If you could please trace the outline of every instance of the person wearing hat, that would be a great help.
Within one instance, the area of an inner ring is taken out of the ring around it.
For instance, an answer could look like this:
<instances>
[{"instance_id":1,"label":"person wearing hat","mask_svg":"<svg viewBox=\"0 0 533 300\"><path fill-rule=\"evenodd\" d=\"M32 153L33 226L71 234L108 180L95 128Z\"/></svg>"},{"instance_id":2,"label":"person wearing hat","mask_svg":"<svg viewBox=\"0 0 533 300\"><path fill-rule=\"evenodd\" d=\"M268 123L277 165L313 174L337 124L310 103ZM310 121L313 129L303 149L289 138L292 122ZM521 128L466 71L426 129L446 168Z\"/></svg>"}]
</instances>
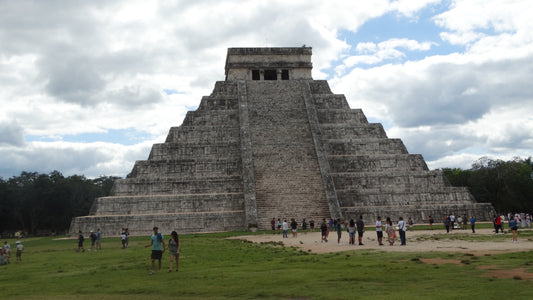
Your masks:
<instances>
[{"instance_id":1,"label":"person wearing hat","mask_svg":"<svg viewBox=\"0 0 533 300\"><path fill-rule=\"evenodd\" d=\"M16 263L21 262L21 255L24 249L24 248L20 241L16 241L16 242L17 247L16 245L17 250L16 255Z\"/></svg>"},{"instance_id":2,"label":"person wearing hat","mask_svg":"<svg viewBox=\"0 0 533 300\"><path fill-rule=\"evenodd\" d=\"M152 264L151 263L152 268L150 274L153 275L154 273L155 264L155 260L158 260L158 273L160 273L161 267L161 263L162 255L166 246L164 240L164 238L162 234L158 232L158 227L153 227L153 233L151 236L151 240L150 244L146 245L145 244L145 248L152 246L151 260Z\"/></svg>"}]
</instances>

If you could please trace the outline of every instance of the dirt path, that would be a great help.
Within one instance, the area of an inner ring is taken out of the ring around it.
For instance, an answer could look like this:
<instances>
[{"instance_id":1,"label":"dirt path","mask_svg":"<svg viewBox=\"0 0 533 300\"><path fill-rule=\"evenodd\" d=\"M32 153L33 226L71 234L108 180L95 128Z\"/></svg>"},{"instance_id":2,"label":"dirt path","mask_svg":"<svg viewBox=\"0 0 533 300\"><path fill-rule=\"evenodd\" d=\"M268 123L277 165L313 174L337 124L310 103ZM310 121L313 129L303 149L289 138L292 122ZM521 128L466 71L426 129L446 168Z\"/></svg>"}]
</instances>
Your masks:
<instances>
[{"instance_id":1,"label":"dirt path","mask_svg":"<svg viewBox=\"0 0 533 300\"><path fill-rule=\"evenodd\" d=\"M444 239L442 240L425 240L424 237L437 234L446 234L441 230L418 230L407 232L407 246L399 246L399 238L393 246L389 246L385 234L383 242L386 246L379 246L377 240L375 231L365 232L363 239L364 246L357 245L353 246L348 244L348 233L343 231L341 239L341 245L337 245L337 232L330 232L328 243L321 243L321 236L319 232L306 233L298 233L297 237L293 238L290 232L288 238L283 239L281 234L271 235L273 234L253 235L234 237L236 239L243 239L257 243L266 242L281 242L286 246L295 246L305 251L309 251L315 253L324 253L345 251L352 250L374 250L404 252L426 252L430 251L451 252L465 252L477 255L527 251L533 250L533 240L521 239L519 234L519 243L512 243L512 235L507 233L504 240L486 241L471 241ZM493 229L477 229L475 235L480 235L493 236ZM457 234L469 233L469 230L456 230L448 234L450 237Z\"/></svg>"}]
</instances>

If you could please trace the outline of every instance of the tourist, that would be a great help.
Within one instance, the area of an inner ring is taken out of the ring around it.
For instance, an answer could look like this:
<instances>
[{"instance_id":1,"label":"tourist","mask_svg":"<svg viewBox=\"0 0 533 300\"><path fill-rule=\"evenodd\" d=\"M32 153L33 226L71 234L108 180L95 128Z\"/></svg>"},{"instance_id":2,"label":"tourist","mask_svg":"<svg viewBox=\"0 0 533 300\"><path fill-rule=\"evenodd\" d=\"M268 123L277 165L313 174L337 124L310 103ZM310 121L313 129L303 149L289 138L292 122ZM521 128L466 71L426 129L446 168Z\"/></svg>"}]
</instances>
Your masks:
<instances>
[{"instance_id":1,"label":"tourist","mask_svg":"<svg viewBox=\"0 0 533 300\"><path fill-rule=\"evenodd\" d=\"M468 225L468 221L467 216L465 213L463 216L463 229L466 230Z\"/></svg>"},{"instance_id":2,"label":"tourist","mask_svg":"<svg viewBox=\"0 0 533 300\"><path fill-rule=\"evenodd\" d=\"M312 218L309 223L311 232L314 232L315 228L315 222Z\"/></svg>"},{"instance_id":3,"label":"tourist","mask_svg":"<svg viewBox=\"0 0 533 300\"><path fill-rule=\"evenodd\" d=\"M278 234L282 233L281 232L281 229L282 225L280 219L278 218L277 222L277 226Z\"/></svg>"},{"instance_id":4,"label":"tourist","mask_svg":"<svg viewBox=\"0 0 533 300\"><path fill-rule=\"evenodd\" d=\"M449 215L450 223L450 227L452 231L454 230L455 222L455 216L453 213Z\"/></svg>"},{"instance_id":5,"label":"tourist","mask_svg":"<svg viewBox=\"0 0 533 300\"><path fill-rule=\"evenodd\" d=\"M121 233L120 238L121 236L122 249L125 249L126 247L126 240L127 238L125 230L124 229Z\"/></svg>"},{"instance_id":6,"label":"tourist","mask_svg":"<svg viewBox=\"0 0 533 300\"><path fill-rule=\"evenodd\" d=\"M164 238L162 234L158 232L158 227L153 227L153 233L151 236L151 240L150 244L146 245L145 244L145 248L152 246L151 261L151 271L150 275L154 275L155 260L158 260L158 273L160 273L161 267L161 263L162 255L166 246L165 245Z\"/></svg>"},{"instance_id":7,"label":"tourist","mask_svg":"<svg viewBox=\"0 0 533 300\"><path fill-rule=\"evenodd\" d=\"M307 223L305 218L303 218L302 223L302 230L304 233L304 235L307 231Z\"/></svg>"},{"instance_id":8,"label":"tourist","mask_svg":"<svg viewBox=\"0 0 533 300\"><path fill-rule=\"evenodd\" d=\"M413 228L414 223L411 217L410 216L408 220L409 230L412 230Z\"/></svg>"},{"instance_id":9,"label":"tourist","mask_svg":"<svg viewBox=\"0 0 533 300\"><path fill-rule=\"evenodd\" d=\"M525 228L526 226L526 217L524 213L520 213L520 216L521 228Z\"/></svg>"},{"instance_id":10,"label":"tourist","mask_svg":"<svg viewBox=\"0 0 533 300\"><path fill-rule=\"evenodd\" d=\"M531 228L531 217L529 213L527 213L526 216L526 224L527 228Z\"/></svg>"},{"instance_id":11,"label":"tourist","mask_svg":"<svg viewBox=\"0 0 533 300\"><path fill-rule=\"evenodd\" d=\"M85 250L83 246L84 238L84 237L81 230L79 231L78 240L78 251L77 249L78 253L81 249L83 253Z\"/></svg>"},{"instance_id":12,"label":"tourist","mask_svg":"<svg viewBox=\"0 0 533 300\"><path fill-rule=\"evenodd\" d=\"M290 223L293 238L296 238L297 236L297 223L294 218L292 219L291 220L291 225Z\"/></svg>"},{"instance_id":13,"label":"tourist","mask_svg":"<svg viewBox=\"0 0 533 300\"><path fill-rule=\"evenodd\" d=\"M350 245L354 245L355 243L355 235L356 227L355 223L353 219L351 219L349 223L348 229L349 237L349 243Z\"/></svg>"},{"instance_id":14,"label":"tourist","mask_svg":"<svg viewBox=\"0 0 533 300\"><path fill-rule=\"evenodd\" d=\"M358 244L360 245L364 245L362 242L362 240L364 232L364 228L365 224L364 224L362 215L361 215L356 223L357 230L358 234Z\"/></svg>"},{"instance_id":15,"label":"tourist","mask_svg":"<svg viewBox=\"0 0 533 300\"><path fill-rule=\"evenodd\" d=\"M326 221L325 217L322 222L320 227L321 233L321 242L328 242L327 238L328 232L329 231L328 226L326 222Z\"/></svg>"},{"instance_id":16,"label":"tourist","mask_svg":"<svg viewBox=\"0 0 533 300\"><path fill-rule=\"evenodd\" d=\"M341 220L342 219L338 218L335 223L335 228L336 226L335 230L337 231L338 239L338 244L339 246L343 244L340 243L342 234L341 222Z\"/></svg>"},{"instance_id":17,"label":"tourist","mask_svg":"<svg viewBox=\"0 0 533 300\"><path fill-rule=\"evenodd\" d=\"M476 220L475 216L472 216L470 220L470 222L472 233L475 233L475 226Z\"/></svg>"},{"instance_id":18,"label":"tourist","mask_svg":"<svg viewBox=\"0 0 533 300\"><path fill-rule=\"evenodd\" d=\"M271 223L270 221L271 225L271 228L272 234L275 234L276 230L276 223L275 218L272 218Z\"/></svg>"},{"instance_id":19,"label":"tourist","mask_svg":"<svg viewBox=\"0 0 533 300\"><path fill-rule=\"evenodd\" d=\"M129 246L129 237L130 233L129 232L129 228L126 228L125 231L126 238L126 242L125 247L128 248Z\"/></svg>"},{"instance_id":20,"label":"tourist","mask_svg":"<svg viewBox=\"0 0 533 300\"><path fill-rule=\"evenodd\" d=\"M429 229L432 230L433 230L433 226L432 228L434 221L434 220L432 216L430 216L428 217Z\"/></svg>"},{"instance_id":21,"label":"tourist","mask_svg":"<svg viewBox=\"0 0 533 300\"><path fill-rule=\"evenodd\" d=\"M288 238L287 233L288 235L288 228L289 228L288 224L286 220L284 220L282 224L283 236L283 238Z\"/></svg>"},{"instance_id":22,"label":"tourist","mask_svg":"<svg viewBox=\"0 0 533 300\"><path fill-rule=\"evenodd\" d=\"M91 249L90 247L89 251L93 250L96 251L95 246L97 237L95 233L91 230L90 233L91 245Z\"/></svg>"},{"instance_id":23,"label":"tourist","mask_svg":"<svg viewBox=\"0 0 533 300\"><path fill-rule=\"evenodd\" d=\"M334 225L333 227L334 223L333 225L334 222L332 218L330 218L329 223L329 228L330 230L334 230Z\"/></svg>"},{"instance_id":24,"label":"tourist","mask_svg":"<svg viewBox=\"0 0 533 300\"><path fill-rule=\"evenodd\" d=\"M168 272L172 272L173 259L174 260L175 258L176 264L176 272L180 271L179 270L179 264L180 248L180 244L178 235L176 231L172 231L171 236L168 243L168 247L170 259L169 269Z\"/></svg>"},{"instance_id":25,"label":"tourist","mask_svg":"<svg viewBox=\"0 0 533 300\"><path fill-rule=\"evenodd\" d=\"M101 250L101 232L100 228L98 228L97 233L97 235L96 246L98 250Z\"/></svg>"},{"instance_id":26,"label":"tourist","mask_svg":"<svg viewBox=\"0 0 533 300\"><path fill-rule=\"evenodd\" d=\"M462 224L463 220L461 215L460 214L457 218L458 229L462 229Z\"/></svg>"},{"instance_id":27,"label":"tourist","mask_svg":"<svg viewBox=\"0 0 533 300\"><path fill-rule=\"evenodd\" d=\"M401 246L406 245L406 224L402 217L400 217L397 225L399 229L400 238L401 242Z\"/></svg>"},{"instance_id":28,"label":"tourist","mask_svg":"<svg viewBox=\"0 0 533 300\"><path fill-rule=\"evenodd\" d=\"M7 264L7 260L6 256L2 247L0 247L0 265L5 265Z\"/></svg>"},{"instance_id":29,"label":"tourist","mask_svg":"<svg viewBox=\"0 0 533 300\"><path fill-rule=\"evenodd\" d=\"M449 215L445 215L444 220L444 225L447 233L451 232L450 231L450 227L451 223L450 217Z\"/></svg>"},{"instance_id":30,"label":"tourist","mask_svg":"<svg viewBox=\"0 0 533 300\"><path fill-rule=\"evenodd\" d=\"M511 216L509 220L509 226L513 234L513 238L512 239L513 243L517 243L517 236L518 222L518 218L512 215Z\"/></svg>"},{"instance_id":31,"label":"tourist","mask_svg":"<svg viewBox=\"0 0 533 300\"><path fill-rule=\"evenodd\" d=\"M502 219L500 215L496 215L498 216L495 216L494 221L495 234L499 234L497 233L501 230L502 234L503 232L504 234L502 224Z\"/></svg>"},{"instance_id":32,"label":"tourist","mask_svg":"<svg viewBox=\"0 0 533 300\"><path fill-rule=\"evenodd\" d=\"M6 260L9 265L10 261L10 253L11 255L10 244L6 241L5 240L3 249L4 251L4 255L6 256Z\"/></svg>"},{"instance_id":33,"label":"tourist","mask_svg":"<svg viewBox=\"0 0 533 300\"><path fill-rule=\"evenodd\" d=\"M506 218L503 212L500 215L501 222L500 226L502 234L503 232L504 234L505 220L510 220L514 215L510 214L511 215L507 217L507 219Z\"/></svg>"},{"instance_id":34,"label":"tourist","mask_svg":"<svg viewBox=\"0 0 533 300\"><path fill-rule=\"evenodd\" d=\"M382 241L383 235L382 225L381 218L380 216L377 217L376 226L376 231L378 243L379 246L381 246L383 245Z\"/></svg>"},{"instance_id":35,"label":"tourist","mask_svg":"<svg viewBox=\"0 0 533 300\"><path fill-rule=\"evenodd\" d=\"M16 241L16 250L17 248L16 256L16 263L21 262L21 256L24 249L24 247L21 243L20 241Z\"/></svg>"},{"instance_id":36,"label":"tourist","mask_svg":"<svg viewBox=\"0 0 533 300\"><path fill-rule=\"evenodd\" d=\"M396 232L393 225L391 220L390 217L387 217L386 220L386 229L385 229L388 236L388 239L390 246L393 246L395 241L396 236Z\"/></svg>"}]
</instances>

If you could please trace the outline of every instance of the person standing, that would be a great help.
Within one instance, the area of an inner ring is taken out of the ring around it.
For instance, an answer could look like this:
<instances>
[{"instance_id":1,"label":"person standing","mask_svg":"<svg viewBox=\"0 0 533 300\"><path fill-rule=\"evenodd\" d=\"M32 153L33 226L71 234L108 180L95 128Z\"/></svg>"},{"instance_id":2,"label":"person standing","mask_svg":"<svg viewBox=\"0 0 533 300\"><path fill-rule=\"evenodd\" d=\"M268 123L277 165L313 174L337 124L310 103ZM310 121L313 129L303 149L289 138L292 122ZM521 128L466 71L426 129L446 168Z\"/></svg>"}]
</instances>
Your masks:
<instances>
[{"instance_id":1,"label":"person standing","mask_svg":"<svg viewBox=\"0 0 533 300\"><path fill-rule=\"evenodd\" d=\"M391 220L390 217L387 217L386 220L386 229L385 229L388 236L388 239L390 246L393 246L395 241L396 236L396 232L393 225Z\"/></svg>"},{"instance_id":2,"label":"person standing","mask_svg":"<svg viewBox=\"0 0 533 300\"><path fill-rule=\"evenodd\" d=\"M169 269L168 272L172 272L173 259L174 260L175 258L176 264L176 272L180 271L179 270L179 262L180 250L181 246L180 244L178 235L176 231L172 231L171 236L168 243L168 247L170 259Z\"/></svg>"},{"instance_id":3,"label":"person standing","mask_svg":"<svg viewBox=\"0 0 533 300\"><path fill-rule=\"evenodd\" d=\"M90 233L91 245L91 249L90 247L89 251L93 250L96 251L95 245L96 247L96 241L97 237L95 233L91 230Z\"/></svg>"},{"instance_id":4,"label":"person standing","mask_svg":"<svg viewBox=\"0 0 533 300\"><path fill-rule=\"evenodd\" d=\"M503 232L502 223L502 219L500 215L498 215L496 216L495 217L494 225L495 229L495 234L499 234L497 233L501 230L502 234Z\"/></svg>"},{"instance_id":5,"label":"person standing","mask_svg":"<svg viewBox=\"0 0 533 300\"><path fill-rule=\"evenodd\" d=\"M342 245L340 241L341 241L342 231L341 220L339 217L336 221L335 226L336 226L335 230L337 231L338 239L338 245L340 246Z\"/></svg>"},{"instance_id":6,"label":"person standing","mask_svg":"<svg viewBox=\"0 0 533 300\"><path fill-rule=\"evenodd\" d=\"M10 253L11 255L10 245L6 240L4 243L4 256L5 254L7 264L11 263L10 262Z\"/></svg>"},{"instance_id":7,"label":"person standing","mask_svg":"<svg viewBox=\"0 0 533 300\"><path fill-rule=\"evenodd\" d=\"M358 244L360 245L364 245L362 242L362 240L364 232L364 228L365 224L364 224L362 215L360 215L359 219L356 223L357 230L358 234Z\"/></svg>"},{"instance_id":8,"label":"person standing","mask_svg":"<svg viewBox=\"0 0 533 300\"><path fill-rule=\"evenodd\" d=\"M305 218L303 218L302 223L302 230L304 234L307 232L307 223Z\"/></svg>"},{"instance_id":9,"label":"person standing","mask_svg":"<svg viewBox=\"0 0 533 300\"><path fill-rule=\"evenodd\" d=\"M408 220L409 230L412 230L413 228L414 222L410 216Z\"/></svg>"},{"instance_id":10,"label":"person standing","mask_svg":"<svg viewBox=\"0 0 533 300\"><path fill-rule=\"evenodd\" d=\"M78 253L81 249L83 253L85 250L83 246L84 241L84 237L81 230L79 231L78 240Z\"/></svg>"},{"instance_id":11,"label":"person standing","mask_svg":"<svg viewBox=\"0 0 533 300\"><path fill-rule=\"evenodd\" d=\"M448 216L447 214L444 218L444 225L447 233L449 233L450 229L450 225L451 223L449 214Z\"/></svg>"},{"instance_id":12,"label":"person standing","mask_svg":"<svg viewBox=\"0 0 533 300\"><path fill-rule=\"evenodd\" d=\"M97 250L101 250L101 231L99 227L97 231L97 235L96 246Z\"/></svg>"},{"instance_id":13,"label":"person standing","mask_svg":"<svg viewBox=\"0 0 533 300\"><path fill-rule=\"evenodd\" d=\"M511 214L511 216L509 219L509 226L513 234L513 238L512 239L513 243L517 243L517 236L518 222L518 218L514 215Z\"/></svg>"},{"instance_id":14,"label":"person standing","mask_svg":"<svg viewBox=\"0 0 533 300\"><path fill-rule=\"evenodd\" d=\"M6 265L7 263L7 259L4 251L2 247L0 247L0 265Z\"/></svg>"},{"instance_id":15,"label":"person standing","mask_svg":"<svg viewBox=\"0 0 533 300\"><path fill-rule=\"evenodd\" d=\"M354 245L355 243L355 235L356 227L355 223L353 219L352 218L349 222L348 228L349 238L349 245Z\"/></svg>"},{"instance_id":16,"label":"person standing","mask_svg":"<svg viewBox=\"0 0 533 300\"><path fill-rule=\"evenodd\" d=\"M475 226L476 220L475 216L472 216L470 220L470 222L472 233L475 233Z\"/></svg>"},{"instance_id":17,"label":"person standing","mask_svg":"<svg viewBox=\"0 0 533 300\"><path fill-rule=\"evenodd\" d=\"M275 224L276 226L275 218L272 218L271 223L270 221L271 225L272 234L275 234Z\"/></svg>"},{"instance_id":18,"label":"person standing","mask_svg":"<svg viewBox=\"0 0 533 300\"><path fill-rule=\"evenodd\" d=\"M290 223L293 238L296 238L297 236L297 223L295 219L293 219L295 218L291 219L291 225Z\"/></svg>"},{"instance_id":19,"label":"person standing","mask_svg":"<svg viewBox=\"0 0 533 300\"><path fill-rule=\"evenodd\" d=\"M382 225L381 218L380 216L377 217L376 226L376 231L378 243L379 246L381 246L383 245L382 241L383 235Z\"/></svg>"},{"instance_id":20,"label":"person standing","mask_svg":"<svg viewBox=\"0 0 533 300\"><path fill-rule=\"evenodd\" d=\"M16 250L17 248L16 255L16 263L21 262L21 256L24 249L24 247L19 240L18 242L17 240L16 245Z\"/></svg>"},{"instance_id":21,"label":"person standing","mask_svg":"<svg viewBox=\"0 0 533 300\"><path fill-rule=\"evenodd\" d=\"M328 242L327 237L328 231L328 226L326 222L326 219L324 218L322 223L321 224L320 228L321 232L321 242Z\"/></svg>"},{"instance_id":22,"label":"person standing","mask_svg":"<svg viewBox=\"0 0 533 300\"><path fill-rule=\"evenodd\" d=\"M450 226L452 231L454 230L455 222L455 216L453 213L449 215L450 221Z\"/></svg>"},{"instance_id":23,"label":"person standing","mask_svg":"<svg viewBox=\"0 0 533 300\"><path fill-rule=\"evenodd\" d=\"M315 228L315 222L312 218L309 223L311 232L314 232Z\"/></svg>"},{"instance_id":24,"label":"person standing","mask_svg":"<svg viewBox=\"0 0 533 300\"><path fill-rule=\"evenodd\" d=\"M429 225L429 229L432 230L433 230L433 226L432 228L434 221L434 220L432 216L429 216L428 219Z\"/></svg>"},{"instance_id":25,"label":"person standing","mask_svg":"<svg viewBox=\"0 0 533 300\"><path fill-rule=\"evenodd\" d=\"M126 232L123 230L121 233L121 234L120 238L121 236L122 249L125 249L126 247L126 238L127 240Z\"/></svg>"},{"instance_id":26,"label":"person standing","mask_svg":"<svg viewBox=\"0 0 533 300\"><path fill-rule=\"evenodd\" d=\"M164 238L162 234L158 232L158 227L156 226L157 227L153 227L153 233L151 236L151 240L150 244L146 245L145 244L145 248L152 246L151 261L151 271L150 275L153 275L154 273L155 264L155 260L158 260L158 273L160 273L161 267L161 263L162 255L166 246L165 245Z\"/></svg>"},{"instance_id":27,"label":"person standing","mask_svg":"<svg viewBox=\"0 0 533 300\"><path fill-rule=\"evenodd\" d=\"M288 238L287 234L288 232L288 228L289 228L288 224L286 220L284 220L282 226L283 234L283 238Z\"/></svg>"},{"instance_id":28,"label":"person standing","mask_svg":"<svg viewBox=\"0 0 533 300\"><path fill-rule=\"evenodd\" d=\"M406 223L403 219L403 217L400 217L399 220L398 225L401 243L402 247L404 245L406 245Z\"/></svg>"},{"instance_id":29,"label":"person standing","mask_svg":"<svg viewBox=\"0 0 533 300\"><path fill-rule=\"evenodd\" d=\"M282 225L280 220L278 217L277 222L277 229L279 235L281 233L281 229Z\"/></svg>"}]
</instances>

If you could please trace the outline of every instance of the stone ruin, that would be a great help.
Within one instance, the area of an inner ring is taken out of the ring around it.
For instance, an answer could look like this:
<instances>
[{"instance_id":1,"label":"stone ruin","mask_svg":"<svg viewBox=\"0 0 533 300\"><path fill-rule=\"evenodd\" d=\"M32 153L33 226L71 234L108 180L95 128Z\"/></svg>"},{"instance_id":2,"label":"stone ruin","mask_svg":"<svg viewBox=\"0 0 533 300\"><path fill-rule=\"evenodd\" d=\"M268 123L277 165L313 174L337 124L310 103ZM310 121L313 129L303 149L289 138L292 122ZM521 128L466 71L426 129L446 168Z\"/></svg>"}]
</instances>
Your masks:
<instances>
[{"instance_id":1,"label":"stone ruin","mask_svg":"<svg viewBox=\"0 0 533 300\"><path fill-rule=\"evenodd\" d=\"M367 222L374 221L378 215L395 219L411 217L417 223L426 222L430 214L438 224L447 213L474 215L480 220L489 220L495 211L490 204L476 202L466 188L451 186L440 171L430 171L421 155L409 154L401 140L388 138L381 124L368 122L361 109L351 109L344 95L332 93L326 80L312 80L311 48L228 48L225 70L226 80L217 82L211 95L203 97L197 110L188 112L181 126L171 128L164 143L154 144L147 160L137 161L127 178L115 181L111 196L95 199L88 216L73 218L70 229L71 235L101 228L105 235L117 235L124 226L134 235L147 235L155 225L164 233L176 230L181 233L268 229L272 218L319 221L323 218L355 219L362 214Z\"/></svg>"}]
</instances>

